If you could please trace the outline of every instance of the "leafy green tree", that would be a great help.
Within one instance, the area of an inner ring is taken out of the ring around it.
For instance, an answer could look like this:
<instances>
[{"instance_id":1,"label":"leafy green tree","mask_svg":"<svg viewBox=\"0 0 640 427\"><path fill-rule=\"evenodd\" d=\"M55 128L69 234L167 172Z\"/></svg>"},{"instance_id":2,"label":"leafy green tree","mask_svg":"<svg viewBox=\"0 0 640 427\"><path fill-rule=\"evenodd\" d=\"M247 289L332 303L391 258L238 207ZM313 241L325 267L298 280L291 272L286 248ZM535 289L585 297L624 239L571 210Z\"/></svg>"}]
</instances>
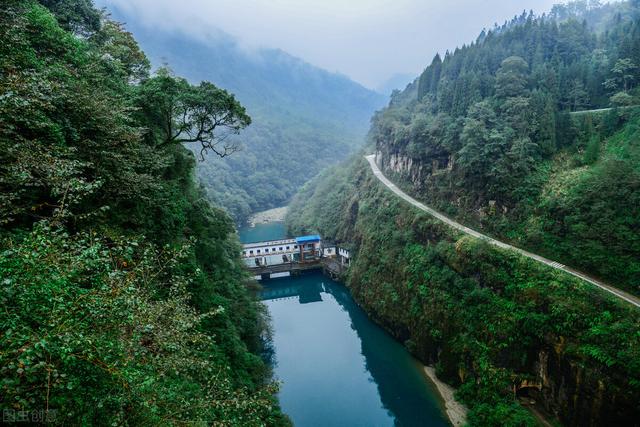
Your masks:
<instances>
[{"instance_id":1,"label":"leafy green tree","mask_svg":"<svg viewBox=\"0 0 640 427\"><path fill-rule=\"evenodd\" d=\"M572 82L571 87L568 94L568 98L566 104L571 111L576 111L588 106L589 102L589 97L587 92L584 87L584 84L579 80L577 79Z\"/></svg>"},{"instance_id":2,"label":"leafy green tree","mask_svg":"<svg viewBox=\"0 0 640 427\"><path fill-rule=\"evenodd\" d=\"M439 83L442 69L442 61L440 55L436 54L430 66L424 71L419 80L418 95L421 99L423 97L428 93L437 94L437 87Z\"/></svg>"},{"instance_id":3,"label":"leafy green tree","mask_svg":"<svg viewBox=\"0 0 640 427\"><path fill-rule=\"evenodd\" d=\"M96 45L103 54L104 61L114 67L114 72L118 72L122 73L127 83L136 83L148 77L150 68L150 63L140 48L130 32L127 32L122 24L109 20L105 20L99 30L94 33L90 39L91 43Z\"/></svg>"},{"instance_id":4,"label":"leafy green tree","mask_svg":"<svg viewBox=\"0 0 640 427\"><path fill-rule=\"evenodd\" d=\"M208 82L203 82L197 86L190 85L185 79L172 76L168 70L165 68L158 71L157 75L142 82L138 91L137 103L145 120L150 124L148 136L153 145L161 147L171 144L180 144L199 143L202 160L209 150L223 158L237 151L239 147L238 141L230 137L237 134L252 122L244 107L228 92Z\"/></svg>"},{"instance_id":5,"label":"leafy green tree","mask_svg":"<svg viewBox=\"0 0 640 427\"><path fill-rule=\"evenodd\" d=\"M621 59L618 59L611 71L614 77L609 79L604 82L605 87L610 90L615 91L619 89L625 92L632 88L632 84L636 78L635 75L635 71L639 67L629 58L625 58Z\"/></svg>"},{"instance_id":6,"label":"leafy green tree","mask_svg":"<svg viewBox=\"0 0 640 427\"><path fill-rule=\"evenodd\" d=\"M611 104L615 107L623 107L632 106L635 102L634 98L626 92L619 92L615 94L610 98Z\"/></svg>"},{"instance_id":7,"label":"leafy green tree","mask_svg":"<svg viewBox=\"0 0 640 427\"><path fill-rule=\"evenodd\" d=\"M500 98L517 97L525 94L527 86L528 72L529 68L527 63L522 57L516 56L512 56L503 60L499 69L496 74L496 78L495 87L496 95Z\"/></svg>"},{"instance_id":8,"label":"leafy green tree","mask_svg":"<svg viewBox=\"0 0 640 427\"><path fill-rule=\"evenodd\" d=\"M232 221L224 212L210 206L194 180L195 156L177 141L170 143L143 137L145 129L158 129L135 105L147 79L148 61L133 38L119 25L105 20L101 26L81 35L74 23L67 25L35 0L5 2L0 10L0 148L0 268L3 283L0 292L0 329L2 389L0 407L26 411L57 408L61 424L110 425L181 425L185 423L243 425L288 425L278 408L269 371L259 356L265 321L263 309L248 290ZM231 95L206 83L195 87L187 84L179 95L185 114L185 136L195 127L224 123L237 131L250 120ZM51 2L52 10L78 12L72 2ZM202 139L211 144L217 135L203 131Z\"/></svg>"},{"instance_id":9,"label":"leafy green tree","mask_svg":"<svg viewBox=\"0 0 640 427\"><path fill-rule=\"evenodd\" d=\"M41 4L49 9L56 17L61 27L67 30L80 35L87 36L96 32L100 29L101 18L101 14L93 5L92 0L38 0Z\"/></svg>"},{"instance_id":10,"label":"leafy green tree","mask_svg":"<svg viewBox=\"0 0 640 427\"><path fill-rule=\"evenodd\" d=\"M598 160L600 153L600 144L601 144L599 135L595 134L589 139L584 155L584 164L590 165L594 163Z\"/></svg>"}]
</instances>

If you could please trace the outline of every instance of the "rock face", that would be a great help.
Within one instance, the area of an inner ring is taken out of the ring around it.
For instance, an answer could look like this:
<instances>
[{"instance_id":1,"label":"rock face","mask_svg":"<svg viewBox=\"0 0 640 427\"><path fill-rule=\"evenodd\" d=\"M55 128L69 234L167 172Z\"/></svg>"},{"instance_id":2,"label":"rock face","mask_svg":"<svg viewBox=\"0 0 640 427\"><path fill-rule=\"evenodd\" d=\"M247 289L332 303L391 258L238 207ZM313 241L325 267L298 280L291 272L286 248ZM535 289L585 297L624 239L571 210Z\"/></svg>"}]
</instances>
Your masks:
<instances>
[{"instance_id":1,"label":"rock face","mask_svg":"<svg viewBox=\"0 0 640 427\"><path fill-rule=\"evenodd\" d=\"M429 185L435 180L452 172L455 164L454 156L443 151L439 156L422 160L411 157L402 152L396 151L379 151L375 154L378 165L383 171L400 176L404 180L411 183L414 189L420 192L428 191Z\"/></svg>"},{"instance_id":2,"label":"rock face","mask_svg":"<svg viewBox=\"0 0 640 427\"><path fill-rule=\"evenodd\" d=\"M400 153L390 153L376 152L376 159L381 170L402 176L405 179L411 182L415 187L419 187L424 181L425 175L429 175L430 171L426 171L424 166L410 157L407 156Z\"/></svg>"},{"instance_id":3,"label":"rock face","mask_svg":"<svg viewBox=\"0 0 640 427\"><path fill-rule=\"evenodd\" d=\"M542 386L541 390L533 392L532 396L542 403L547 411L556 415L565 425L576 426L590 426L621 425L638 426L639 420L631 414L637 413L639 403L632 398L633 394L621 388L616 384L625 384L624 378L605 384L602 379L603 372L583 367L567 354L562 345L557 345L552 348L543 349L539 351L536 365L537 371L537 380ZM559 342L565 341L561 337Z\"/></svg>"}]
</instances>

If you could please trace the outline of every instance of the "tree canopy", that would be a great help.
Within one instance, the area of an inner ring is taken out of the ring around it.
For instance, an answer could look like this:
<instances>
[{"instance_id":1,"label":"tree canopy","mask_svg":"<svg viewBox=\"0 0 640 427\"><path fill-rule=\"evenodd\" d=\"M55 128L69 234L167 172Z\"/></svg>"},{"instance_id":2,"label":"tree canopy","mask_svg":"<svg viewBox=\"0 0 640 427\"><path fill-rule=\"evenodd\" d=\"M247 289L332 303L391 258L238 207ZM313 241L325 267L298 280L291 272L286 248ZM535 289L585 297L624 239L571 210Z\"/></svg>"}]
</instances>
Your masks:
<instances>
[{"instance_id":1,"label":"tree canopy","mask_svg":"<svg viewBox=\"0 0 640 427\"><path fill-rule=\"evenodd\" d=\"M229 154L220 131L238 132L251 121L234 96L206 82L194 87L170 75L148 76L149 62L129 32L93 8L88 0L41 1L6 1L0 9L0 159L0 270L2 274L0 329L2 386L0 409L10 411L55 410L55 423L78 425L183 425L187 423L242 425L288 425L279 410L270 373L260 357L266 325L263 308L248 290L232 221L223 211L210 205L194 179L195 157L183 144L190 139L219 154Z\"/></svg>"},{"instance_id":2,"label":"tree canopy","mask_svg":"<svg viewBox=\"0 0 640 427\"><path fill-rule=\"evenodd\" d=\"M185 79L173 76L167 68L158 70L157 75L143 81L138 90L137 103L146 121L151 125L148 131L151 143L161 147L168 144L181 144L198 143L202 160L209 150L223 158L237 151L239 147L237 140L228 138L232 135L237 135L240 131L251 123L251 119L247 114L245 108L237 101L233 95L209 82L203 82L196 86L189 84Z\"/></svg>"},{"instance_id":3,"label":"tree canopy","mask_svg":"<svg viewBox=\"0 0 640 427\"><path fill-rule=\"evenodd\" d=\"M578 1L559 6L549 15L536 16L525 12L503 25L484 31L474 42L435 58L418 79L403 92L395 94L389 107L375 116L371 136L384 165L391 170L393 159L401 158L413 166L410 171L396 170L414 191L431 203L464 220L566 264L582 269L633 292L640 293L640 248L637 244L637 175L634 163L638 149L634 143L640 94L637 84L640 77L640 10L635 2L605 3ZM585 190L584 183L611 182L608 172L614 165L629 171L629 177L594 194Z\"/></svg>"}]
</instances>

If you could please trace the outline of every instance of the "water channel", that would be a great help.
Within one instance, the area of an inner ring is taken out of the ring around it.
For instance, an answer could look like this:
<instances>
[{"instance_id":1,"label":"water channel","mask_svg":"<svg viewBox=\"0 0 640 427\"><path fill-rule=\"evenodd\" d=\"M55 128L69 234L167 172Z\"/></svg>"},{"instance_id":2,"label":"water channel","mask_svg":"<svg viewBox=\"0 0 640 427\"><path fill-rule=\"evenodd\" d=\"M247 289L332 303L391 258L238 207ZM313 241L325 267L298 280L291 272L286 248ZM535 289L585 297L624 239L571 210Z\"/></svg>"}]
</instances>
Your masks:
<instances>
[{"instance_id":1,"label":"water channel","mask_svg":"<svg viewBox=\"0 0 640 427\"><path fill-rule=\"evenodd\" d=\"M330 426L449 426L437 393L424 374L423 365L409 354L404 347L369 319L364 311L355 303L346 287L319 273L298 276L272 279L263 283L262 299L269 309L273 324L274 370L276 379L282 383L279 399L284 411L298 427ZM244 243L285 238L285 229L281 221L238 230L241 239Z\"/></svg>"}]
</instances>

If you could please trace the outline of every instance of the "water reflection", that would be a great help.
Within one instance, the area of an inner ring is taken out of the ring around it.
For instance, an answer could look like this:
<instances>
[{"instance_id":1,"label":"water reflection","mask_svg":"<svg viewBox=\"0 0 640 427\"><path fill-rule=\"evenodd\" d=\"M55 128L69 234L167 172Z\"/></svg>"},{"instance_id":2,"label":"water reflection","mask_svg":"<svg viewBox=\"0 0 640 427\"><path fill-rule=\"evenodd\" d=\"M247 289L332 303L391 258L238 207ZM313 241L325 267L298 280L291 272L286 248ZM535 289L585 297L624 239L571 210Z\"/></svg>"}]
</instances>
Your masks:
<instances>
[{"instance_id":1,"label":"water reflection","mask_svg":"<svg viewBox=\"0 0 640 427\"><path fill-rule=\"evenodd\" d=\"M268 281L261 292L261 299L265 301L277 299L296 298L300 304L304 304L322 301L321 293L327 292L323 282L319 281L303 285L300 281L296 283L295 279L285 278L288 280L277 282L273 280Z\"/></svg>"},{"instance_id":2,"label":"water reflection","mask_svg":"<svg viewBox=\"0 0 640 427\"><path fill-rule=\"evenodd\" d=\"M284 382L280 395L282 407L298 426L448 426L433 390L424 376L421 365L398 343L370 320L356 304L345 287L320 274L308 274L297 277L276 279L264 283L264 289L261 294L270 311L274 326L273 344L277 360L275 371L277 377Z\"/></svg>"}]
</instances>

